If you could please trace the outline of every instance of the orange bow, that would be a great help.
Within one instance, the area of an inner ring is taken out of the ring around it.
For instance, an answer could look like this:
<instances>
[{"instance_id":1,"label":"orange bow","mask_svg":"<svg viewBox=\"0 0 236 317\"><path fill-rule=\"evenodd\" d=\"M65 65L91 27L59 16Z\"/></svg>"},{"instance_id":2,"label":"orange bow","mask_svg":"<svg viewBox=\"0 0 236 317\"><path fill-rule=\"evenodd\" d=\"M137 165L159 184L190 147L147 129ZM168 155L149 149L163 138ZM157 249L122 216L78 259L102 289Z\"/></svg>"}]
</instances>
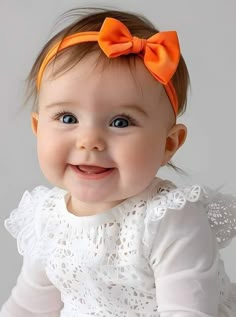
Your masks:
<instances>
[{"instance_id":1,"label":"orange bow","mask_svg":"<svg viewBox=\"0 0 236 317\"><path fill-rule=\"evenodd\" d=\"M163 84L176 115L178 111L178 101L175 89L173 85L170 81L176 70L180 59L180 49L176 31L160 32L147 39L142 39L137 37L133 37L125 25L117 19L107 17L104 21L102 26L99 32L93 31L76 33L68 36L51 48L43 61L40 67L37 78L37 88L39 89L44 71L51 59L59 52L65 48L84 42L92 42L97 41L100 47L109 58L114 58L118 56L132 54L136 54L142 58L146 67L154 77L156 79Z\"/></svg>"},{"instance_id":2,"label":"orange bow","mask_svg":"<svg viewBox=\"0 0 236 317\"><path fill-rule=\"evenodd\" d=\"M137 37L133 37L126 26L118 20L111 18L106 18L102 26L98 36L98 41L99 45L105 54L109 57L117 57L121 55L137 54L144 59L144 63L153 76L164 85L168 83L175 72L179 62L180 52L179 44L177 34L175 31L163 32L158 33L147 39L141 39Z\"/></svg>"}]
</instances>

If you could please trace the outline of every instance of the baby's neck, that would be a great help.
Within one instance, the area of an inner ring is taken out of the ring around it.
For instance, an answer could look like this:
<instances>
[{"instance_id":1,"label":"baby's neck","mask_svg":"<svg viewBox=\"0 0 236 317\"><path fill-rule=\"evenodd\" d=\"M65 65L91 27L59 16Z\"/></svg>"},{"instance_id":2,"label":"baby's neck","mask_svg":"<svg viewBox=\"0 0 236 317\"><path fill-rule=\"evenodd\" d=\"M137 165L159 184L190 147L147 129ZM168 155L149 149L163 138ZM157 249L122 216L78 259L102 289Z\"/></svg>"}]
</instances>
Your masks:
<instances>
[{"instance_id":1,"label":"baby's neck","mask_svg":"<svg viewBox=\"0 0 236 317\"><path fill-rule=\"evenodd\" d=\"M80 217L97 215L107 211L115 206L119 204L124 200L108 202L88 202L90 203L80 201L74 198L70 195L67 201L67 209L68 211L76 216Z\"/></svg>"}]
</instances>

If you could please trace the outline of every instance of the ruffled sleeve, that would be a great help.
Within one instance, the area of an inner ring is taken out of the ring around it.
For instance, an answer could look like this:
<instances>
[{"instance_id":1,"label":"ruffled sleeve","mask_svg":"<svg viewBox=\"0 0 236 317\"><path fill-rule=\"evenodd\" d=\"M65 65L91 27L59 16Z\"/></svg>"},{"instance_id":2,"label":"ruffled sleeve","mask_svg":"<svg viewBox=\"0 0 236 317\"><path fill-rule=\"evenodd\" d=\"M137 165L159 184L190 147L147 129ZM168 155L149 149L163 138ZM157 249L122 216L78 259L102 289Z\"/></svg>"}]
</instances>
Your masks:
<instances>
[{"instance_id":1,"label":"ruffled sleeve","mask_svg":"<svg viewBox=\"0 0 236 317\"><path fill-rule=\"evenodd\" d=\"M236 200L234 196L224 194L197 185L192 187L178 188L168 184L167 186L161 186L152 193L148 202L143 241L145 248L145 254L154 273L155 279L158 308L161 317L197 316L202 317L218 316L218 310L226 307L235 305L235 300L231 299L233 295L232 287L223 268L223 263L220 258L219 249L227 245L236 234ZM232 311L225 316L236 316Z\"/></svg>"},{"instance_id":2,"label":"ruffled sleeve","mask_svg":"<svg viewBox=\"0 0 236 317\"><path fill-rule=\"evenodd\" d=\"M17 239L17 243L18 251L21 255L26 256L24 255L34 256L35 247L40 236L40 231L42 226L40 213L38 212L40 204L44 199L44 197L48 194L50 190L46 187L42 186L38 186L31 191L25 191L20 202L18 207L12 211L9 218L5 220L5 227L13 237Z\"/></svg>"},{"instance_id":3,"label":"ruffled sleeve","mask_svg":"<svg viewBox=\"0 0 236 317\"><path fill-rule=\"evenodd\" d=\"M143 241L146 246L150 245L150 241L157 230L161 219L166 215L167 211L171 213L171 210L180 210L184 208L187 202L198 203L205 212L206 214L211 228L214 233L218 243L219 248L223 248L229 245L229 244L236 235L236 197L232 195L222 193L217 190L213 190L209 188L196 185L184 188L177 188L171 183L166 181L158 188L157 192L152 193L148 203L148 212L145 219L145 231Z\"/></svg>"},{"instance_id":4,"label":"ruffled sleeve","mask_svg":"<svg viewBox=\"0 0 236 317\"><path fill-rule=\"evenodd\" d=\"M21 272L17 280L16 286L12 290L11 295L1 308L0 313L0 317L44 317L59 317L63 304L61 300L61 296L59 291L49 280L40 262L35 261L25 256Z\"/></svg>"},{"instance_id":5,"label":"ruffled sleeve","mask_svg":"<svg viewBox=\"0 0 236 317\"><path fill-rule=\"evenodd\" d=\"M182 189L172 189L167 192L156 195L151 199L149 208L151 209L147 216L147 228L158 228L155 235L152 232L152 245L149 255L149 263L153 270L155 279L158 310L161 317L190 316L209 317L217 316L220 290L218 279L218 250L217 243L209 224L207 215L200 201L202 192L199 186Z\"/></svg>"},{"instance_id":6,"label":"ruffled sleeve","mask_svg":"<svg viewBox=\"0 0 236 317\"><path fill-rule=\"evenodd\" d=\"M12 211L9 218L5 222L5 226L12 236L17 239L18 250L20 254L24 256L23 265L15 286L12 290L11 294L0 310L0 317L33 317L37 316L48 317L59 317L63 304L61 300L61 295L58 289L49 280L42 262L34 257L37 248L36 246L40 238L42 225L40 208L41 204L50 191L49 189L43 186L38 186L30 192L26 191L23 195L18 207Z\"/></svg>"},{"instance_id":7,"label":"ruffled sleeve","mask_svg":"<svg viewBox=\"0 0 236 317\"><path fill-rule=\"evenodd\" d=\"M185 207L187 202L196 202L200 200L203 196L202 188L198 185L187 187L182 189L176 188L174 184L168 181L164 181L159 187L154 189L150 194L149 198L147 202L147 213L145 219L144 218L145 227L143 239L143 244L147 247L145 250L148 254L148 249L153 243L154 238L162 219L168 214L172 214L174 210L177 212Z\"/></svg>"}]
</instances>

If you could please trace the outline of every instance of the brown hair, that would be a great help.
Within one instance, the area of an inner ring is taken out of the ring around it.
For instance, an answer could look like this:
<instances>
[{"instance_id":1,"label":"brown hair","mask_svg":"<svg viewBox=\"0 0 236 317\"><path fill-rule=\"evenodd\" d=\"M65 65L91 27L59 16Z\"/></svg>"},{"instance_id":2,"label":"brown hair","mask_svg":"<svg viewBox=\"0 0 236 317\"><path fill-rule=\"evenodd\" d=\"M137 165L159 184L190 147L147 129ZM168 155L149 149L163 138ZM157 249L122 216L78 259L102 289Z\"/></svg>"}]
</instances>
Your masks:
<instances>
[{"instance_id":1,"label":"brown hair","mask_svg":"<svg viewBox=\"0 0 236 317\"><path fill-rule=\"evenodd\" d=\"M58 22L63 22L64 18L72 17L74 20L71 24L65 27L48 41L39 54L31 70L27 79L27 101L32 98L34 99L33 104L33 111L37 110L37 95L36 82L39 69L46 55L53 45L63 40L67 36L78 32L89 31L99 31L106 17L112 17L117 19L126 25L132 35L142 38L148 38L160 31L148 20L143 16L127 12L97 8L80 8L78 9L72 9L61 16L62 19ZM97 42L90 42L88 43L83 43L67 48L56 54L53 63L62 56L66 57L54 75L63 72L65 72L70 69L86 56L92 52L97 51L101 52L100 57L106 62L111 63L112 59L105 58L105 56L99 47ZM177 69L171 80L176 90L179 105L178 116L183 114L186 110L187 96L187 92L189 84L189 74L184 60L181 54L181 57ZM133 54L118 57L130 63L134 58ZM167 164L179 172L183 172L182 170L176 167L171 163Z\"/></svg>"}]
</instances>

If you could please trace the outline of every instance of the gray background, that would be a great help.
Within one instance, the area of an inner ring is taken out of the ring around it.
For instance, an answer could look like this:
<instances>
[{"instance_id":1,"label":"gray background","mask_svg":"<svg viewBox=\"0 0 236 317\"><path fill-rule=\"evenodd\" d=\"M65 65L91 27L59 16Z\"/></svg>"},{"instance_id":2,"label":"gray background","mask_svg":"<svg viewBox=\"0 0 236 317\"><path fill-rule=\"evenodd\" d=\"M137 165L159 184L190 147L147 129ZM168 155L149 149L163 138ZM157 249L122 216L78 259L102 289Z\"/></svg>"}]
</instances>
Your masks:
<instances>
[{"instance_id":1,"label":"gray background","mask_svg":"<svg viewBox=\"0 0 236 317\"><path fill-rule=\"evenodd\" d=\"M188 112L181 120L188 126L189 134L186 144L175 157L174 162L188 173L188 177L183 177L167 169L161 170L161 176L176 181L180 184L201 183L215 188L224 184L224 191L236 194L236 174L235 125L236 105L235 101L236 47L236 0L200 0L196 1L184 0L173 1L167 0L162 1L154 0L117 0L103 1L43 0L39 1L25 0L0 0L0 99L1 103L0 144L0 198L1 202L0 223L0 248L1 252L0 269L0 306L7 298L19 272L22 260L17 253L15 242L5 230L2 223L12 209L16 207L24 190L30 189L39 184L47 184L40 172L37 161L35 140L30 128L30 109L22 110L24 91L24 81L31 66L38 52L49 37L57 17L66 10L77 6L102 5L108 5L114 8L127 9L145 14L158 27L162 30L176 29L179 35L183 54L188 65L191 77L192 89L189 99ZM223 254L228 272L231 278L236 281L236 242L224 250Z\"/></svg>"}]
</instances>

